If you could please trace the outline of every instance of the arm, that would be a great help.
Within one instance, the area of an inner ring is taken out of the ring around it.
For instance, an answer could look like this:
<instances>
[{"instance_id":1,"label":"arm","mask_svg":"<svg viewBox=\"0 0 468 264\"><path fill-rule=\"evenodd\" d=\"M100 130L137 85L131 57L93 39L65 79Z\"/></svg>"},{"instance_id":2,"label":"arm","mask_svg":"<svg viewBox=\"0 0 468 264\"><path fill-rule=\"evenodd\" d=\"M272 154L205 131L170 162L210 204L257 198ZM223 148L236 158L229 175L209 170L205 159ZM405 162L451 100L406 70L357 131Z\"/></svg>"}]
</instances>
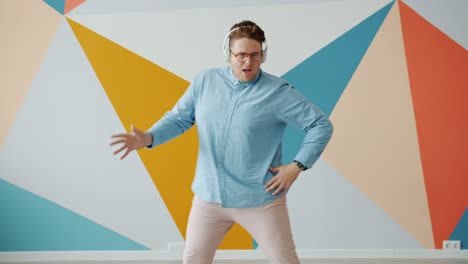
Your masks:
<instances>
[{"instance_id":1,"label":"arm","mask_svg":"<svg viewBox=\"0 0 468 264\"><path fill-rule=\"evenodd\" d=\"M152 148L165 142L181 134L192 126L195 122L195 118L194 116L196 95L195 92L195 81L190 86L171 111L167 112L165 116L153 125L148 131L144 132L135 128L132 124L130 133L124 133L112 135L113 140L110 145L123 144L118 150L114 151L114 155L126 150L120 159L124 158L133 150L144 148L142 147Z\"/></svg>"},{"instance_id":2,"label":"arm","mask_svg":"<svg viewBox=\"0 0 468 264\"><path fill-rule=\"evenodd\" d=\"M282 99L278 101L276 111L279 118L285 122L293 125L303 130L306 134L302 145L294 159L309 168L317 161L330 139L333 131L333 127L327 116L311 102L290 86L286 84L285 90L278 96ZM274 190L273 195L277 194L284 189L285 195L302 170L293 161L289 164L269 169L277 174L264 186L269 193Z\"/></svg>"},{"instance_id":3,"label":"arm","mask_svg":"<svg viewBox=\"0 0 468 264\"><path fill-rule=\"evenodd\" d=\"M195 121L196 88L198 84L198 75L190 85L184 94L175 105L172 110L166 113L164 117L157 122L146 132L152 136L151 144L145 146L151 148L164 143L174 138L183 133L194 125Z\"/></svg>"},{"instance_id":4,"label":"arm","mask_svg":"<svg viewBox=\"0 0 468 264\"><path fill-rule=\"evenodd\" d=\"M305 165L307 168L311 168L318 159L328 143L333 132L333 127L328 117L308 99L302 95L292 87L287 85L289 87L284 87L285 91L281 94L282 100L279 100L277 109L277 113L280 119L289 124L293 125L306 133L302 144L294 159Z\"/></svg>"}]
</instances>

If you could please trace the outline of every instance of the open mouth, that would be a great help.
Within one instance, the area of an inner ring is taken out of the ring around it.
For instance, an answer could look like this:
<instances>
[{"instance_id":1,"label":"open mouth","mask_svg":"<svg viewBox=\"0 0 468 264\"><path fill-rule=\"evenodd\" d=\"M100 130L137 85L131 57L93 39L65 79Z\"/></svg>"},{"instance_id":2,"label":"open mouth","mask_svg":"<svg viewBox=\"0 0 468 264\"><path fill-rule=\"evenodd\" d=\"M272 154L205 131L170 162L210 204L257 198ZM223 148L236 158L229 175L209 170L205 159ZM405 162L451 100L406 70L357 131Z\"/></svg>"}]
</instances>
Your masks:
<instances>
[{"instance_id":1,"label":"open mouth","mask_svg":"<svg viewBox=\"0 0 468 264\"><path fill-rule=\"evenodd\" d=\"M242 71L246 74L248 74L253 70L249 69L244 69Z\"/></svg>"}]
</instances>

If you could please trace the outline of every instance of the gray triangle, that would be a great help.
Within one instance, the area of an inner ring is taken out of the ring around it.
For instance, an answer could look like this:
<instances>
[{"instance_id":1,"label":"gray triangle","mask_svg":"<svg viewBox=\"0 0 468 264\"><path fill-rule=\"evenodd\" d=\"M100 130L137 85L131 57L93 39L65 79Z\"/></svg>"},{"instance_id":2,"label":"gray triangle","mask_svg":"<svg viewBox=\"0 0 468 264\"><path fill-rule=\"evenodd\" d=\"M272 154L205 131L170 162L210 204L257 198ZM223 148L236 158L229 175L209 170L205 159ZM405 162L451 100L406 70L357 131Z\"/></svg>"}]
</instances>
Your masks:
<instances>
[{"instance_id":1,"label":"gray triangle","mask_svg":"<svg viewBox=\"0 0 468 264\"><path fill-rule=\"evenodd\" d=\"M312 169L301 174L288 194L288 206L295 242L297 248L329 249L386 249L390 248L423 249L423 245L397 223L381 208L367 198L363 193L358 190L345 178L323 160L319 160Z\"/></svg>"}]
</instances>

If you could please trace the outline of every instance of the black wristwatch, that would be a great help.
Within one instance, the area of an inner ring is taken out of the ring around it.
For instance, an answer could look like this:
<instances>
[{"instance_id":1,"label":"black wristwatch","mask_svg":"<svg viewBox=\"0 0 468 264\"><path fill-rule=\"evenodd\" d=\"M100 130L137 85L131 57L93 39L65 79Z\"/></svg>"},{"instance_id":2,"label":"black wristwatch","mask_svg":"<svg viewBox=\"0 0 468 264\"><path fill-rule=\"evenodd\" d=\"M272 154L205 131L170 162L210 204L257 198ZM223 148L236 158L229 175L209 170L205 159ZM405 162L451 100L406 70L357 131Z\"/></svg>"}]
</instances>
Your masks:
<instances>
[{"instance_id":1,"label":"black wristwatch","mask_svg":"<svg viewBox=\"0 0 468 264\"><path fill-rule=\"evenodd\" d=\"M293 160L293 161L297 166L298 168L304 171L308 169L307 167L300 162L296 160Z\"/></svg>"}]
</instances>

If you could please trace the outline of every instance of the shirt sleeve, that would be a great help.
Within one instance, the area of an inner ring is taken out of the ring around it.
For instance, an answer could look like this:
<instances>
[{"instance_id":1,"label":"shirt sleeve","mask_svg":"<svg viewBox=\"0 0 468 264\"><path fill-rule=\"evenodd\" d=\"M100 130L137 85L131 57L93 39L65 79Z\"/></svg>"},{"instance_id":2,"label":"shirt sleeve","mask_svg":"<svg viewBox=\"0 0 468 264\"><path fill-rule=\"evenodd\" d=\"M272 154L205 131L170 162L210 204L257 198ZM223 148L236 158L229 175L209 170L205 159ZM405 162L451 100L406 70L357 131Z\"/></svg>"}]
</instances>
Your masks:
<instances>
[{"instance_id":1,"label":"shirt sleeve","mask_svg":"<svg viewBox=\"0 0 468 264\"><path fill-rule=\"evenodd\" d=\"M316 106L307 98L302 95L298 91L288 84L284 84L277 99L276 110L278 117L285 122L294 126L305 132L305 136L302 144L294 159L304 164L307 168L311 168L318 159L328 143L333 132L333 127L328 117Z\"/></svg>"},{"instance_id":2,"label":"shirt sleeve","mask_svg":"<svg viewBox=\"0 0 468 264\"><path fill-rule=\"evenodd\" d=\"M153 138L153 144L146 147L150 149L154 147L162 144L180 135L193 126L195 122L195 114L196 92L199 78L197 74L194 80L189 86L184 94L175 105L171 111L166 112L166 114L150 128L147 132L151 133Z\"/></svg>"}]
</instances>

